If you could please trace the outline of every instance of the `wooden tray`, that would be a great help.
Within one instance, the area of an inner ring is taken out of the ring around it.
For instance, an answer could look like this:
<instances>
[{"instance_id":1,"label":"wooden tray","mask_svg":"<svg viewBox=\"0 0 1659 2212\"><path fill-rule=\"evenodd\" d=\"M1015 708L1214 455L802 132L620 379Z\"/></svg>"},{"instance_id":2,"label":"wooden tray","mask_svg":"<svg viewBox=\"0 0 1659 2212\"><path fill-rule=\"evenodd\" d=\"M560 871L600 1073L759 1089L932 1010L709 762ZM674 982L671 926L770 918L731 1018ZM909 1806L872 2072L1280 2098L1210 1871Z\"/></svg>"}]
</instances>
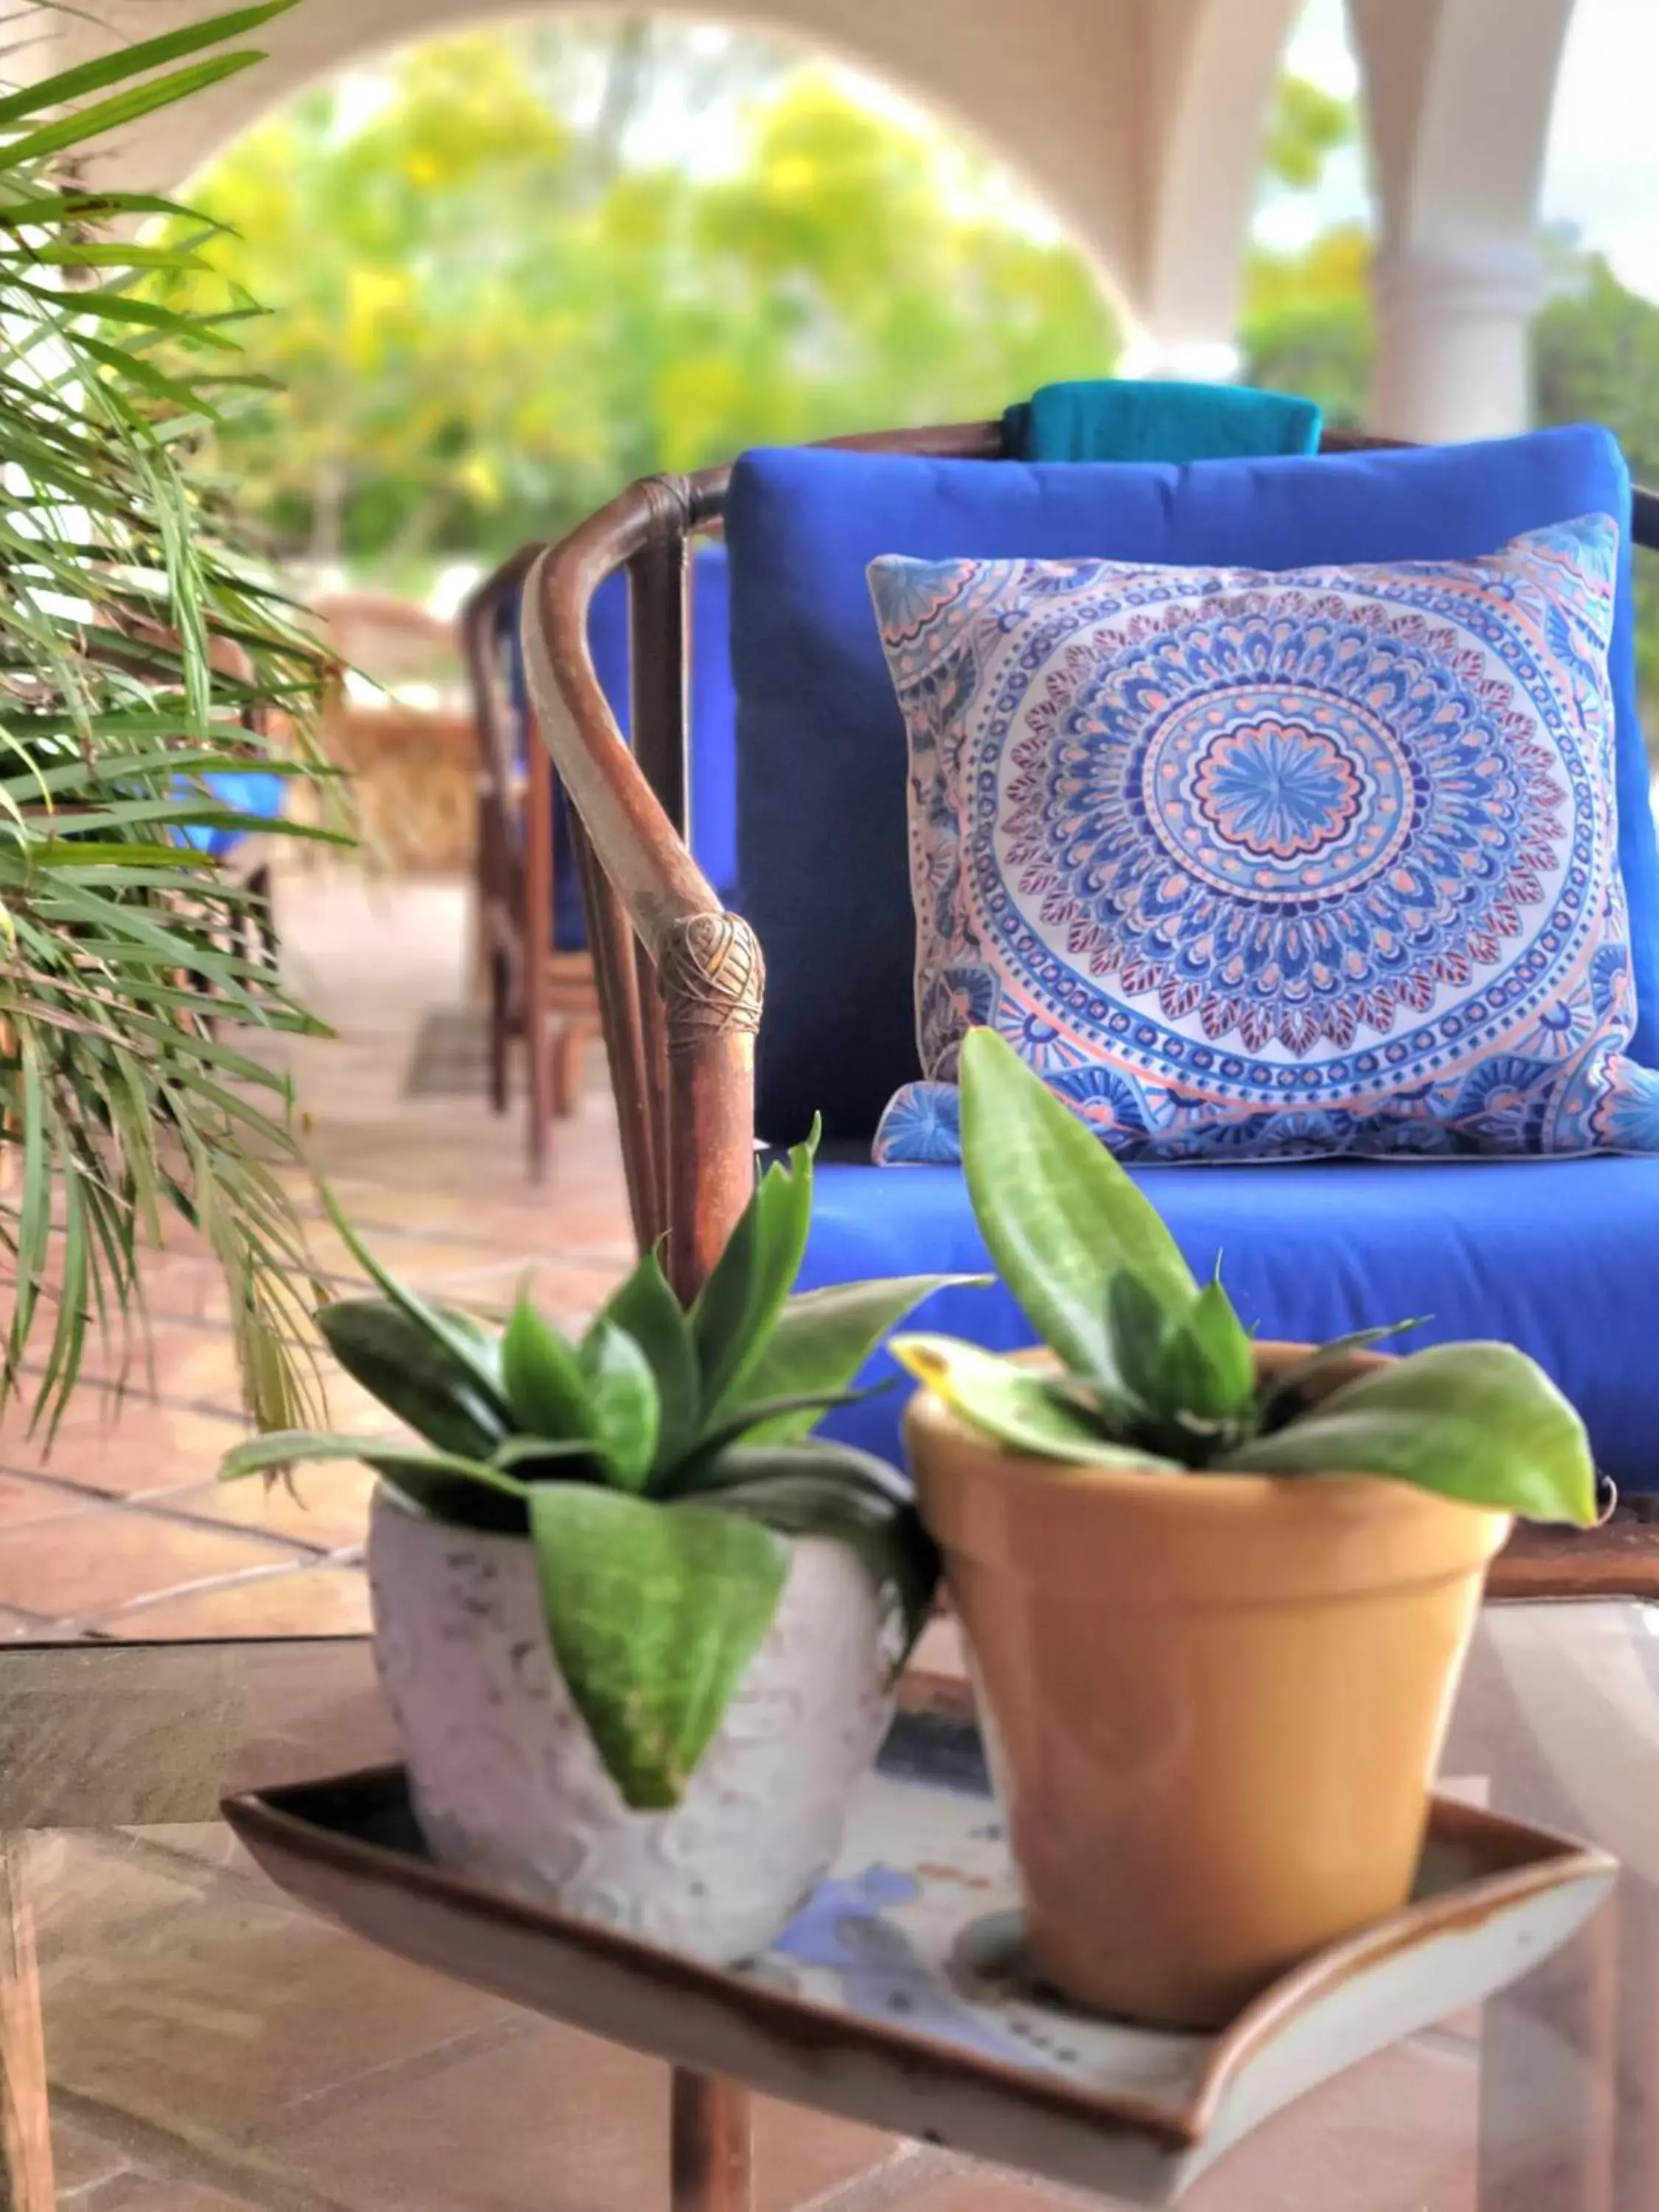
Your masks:
<instances>
[{"instance_id":1,"label":"wooden tray","mask_svg":"<svg viewBox=\"0 0 1659 2212\"><path fill-rule=\"evenodd\" d=\"M1013 1871L972 1723L936 1713L901 1713L874 1772L854 1797L842 1856L770 1951L732 1970L483 1888L432 1863L417 1833L400 1768L230 1798L224 1817L273 1880L306 1902L396 1954L617 2043L792 2100L1142 2204L1167 2204L1250 2127L1337 2070L1493 1992L1561 1944L1607 1894L1617 1869L1605 1854L1446 1799L1437 1799L1413 1902L1398 1915L1289 1973L1215 2036L1152 2031L1072 2011L1038 1987L1024 1967Z\"/></svg>"}]
</instances>

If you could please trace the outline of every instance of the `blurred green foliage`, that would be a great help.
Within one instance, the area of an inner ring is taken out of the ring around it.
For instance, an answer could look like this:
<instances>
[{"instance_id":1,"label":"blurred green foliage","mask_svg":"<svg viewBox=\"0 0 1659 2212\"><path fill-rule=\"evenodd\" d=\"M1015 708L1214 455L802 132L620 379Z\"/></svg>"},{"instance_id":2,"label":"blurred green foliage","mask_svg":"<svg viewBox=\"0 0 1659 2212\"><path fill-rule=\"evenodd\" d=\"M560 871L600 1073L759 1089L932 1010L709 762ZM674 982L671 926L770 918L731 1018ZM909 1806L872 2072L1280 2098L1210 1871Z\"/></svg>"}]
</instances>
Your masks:
<instances>
[{"instance_id":1,"label":"blurred green foliage","mask_svg":"<svg viewBox=\"0 0 1659 2212\"><path fill-rule=\"evenodd\" d=\"M757 61L752 40L734 41L712 82L687 86L698 62L686 33L626 25L564 31L507 28L418 47L392 62L367 112L360 83L314 92L246 136L193 189L194 204L228 228L203 249L213 273L196 280L202 307L258 298L270 312L242 327L252 365L279 387L243 410L221 441L220 459L289 553L391 565L417 553L495 554L568 524L639 474L714 462L744 447L890 424L985 416L1049 376L1106 374L1119 349L1115 320L1085 259L1007 201L996 172L935 131L866 106L830 70ZM662 110L668 82L702 118L689 158Z\"/></svg>"}]
</instances>

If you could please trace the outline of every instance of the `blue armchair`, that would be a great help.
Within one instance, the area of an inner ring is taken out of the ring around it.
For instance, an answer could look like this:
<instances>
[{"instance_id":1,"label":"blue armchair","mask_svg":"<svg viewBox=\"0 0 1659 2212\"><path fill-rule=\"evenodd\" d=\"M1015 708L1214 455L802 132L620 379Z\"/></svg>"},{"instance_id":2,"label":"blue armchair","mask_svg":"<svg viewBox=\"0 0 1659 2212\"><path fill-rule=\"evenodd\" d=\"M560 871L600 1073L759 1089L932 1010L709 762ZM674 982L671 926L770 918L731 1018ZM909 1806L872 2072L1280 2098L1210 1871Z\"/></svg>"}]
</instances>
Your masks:
<instances>
[{"instance_id":1,"label":"blue armchair","mask_svg":"<svg viewBox=\"0 0 1659 2212\"><path fill-rule=\"evenodd\" d=\"M987 1262L958 1169L869 1165L874 1121L892 1091L918 1073L910 998L914 937L906 860L906 746L863 580L874 554L1115 556L1254 564L1478 554L1517 532L1622 497L1638 544L1659 546L1659 496L1630 490L1612 442L1588 430L1527 441L1526 466L1483 477L1476 447L1379 455L1380 441L1328 436L1320 462L1247 464L1188 552L1153 550L1182 495L1164 471L1140 517L1102 504L1102 471L1002 462L1000 426L985 424L857 441L858 457L813 449L747 456L732 468L635 486L543 560L527 590L525 632L536 715L595 854L600 996L637 1229L666 1237L670 1273L684 1294L696 1289L750 1188L754 1146L797 1139L816 1110L826 1128L805 1287L887 1272L979 1270ZM1659 1334L1659 1157L1429 1164L1381 1163L1149 1169L1142 1177L1196 1268L1221 1258L1242 1314L1267 1336L1319 1340L1378 1322L1428 1314L1421 1339L1498 1335L1532 1352L1583 1409L1601 1463L1626 1496L1658 1487ZM627 752L586 647L587 606L602 576L629 565L637 596L661 598L647 633L679 635L676 546L718 515L732 564L732 661L738 698L736 911L680 838L685 727L676 658L635 661L635 753ZM1565 1567L1556 1538L1515 1552L1500 1587L1653 1587L1659 1577L1646 1544L1577 1542ZM1030 1334L1001 1288L943 1292L922 1322L1009 1349ZM1275 559L1276 505L1288 483L1314 480L1314 550ZM900 1394L892 1392L833 1417L842 1435L892 1456ZM1620 857L1659 894L1644 780L1620 795L1622 814L1640 811Z\"/></svg>"}]
</instances>

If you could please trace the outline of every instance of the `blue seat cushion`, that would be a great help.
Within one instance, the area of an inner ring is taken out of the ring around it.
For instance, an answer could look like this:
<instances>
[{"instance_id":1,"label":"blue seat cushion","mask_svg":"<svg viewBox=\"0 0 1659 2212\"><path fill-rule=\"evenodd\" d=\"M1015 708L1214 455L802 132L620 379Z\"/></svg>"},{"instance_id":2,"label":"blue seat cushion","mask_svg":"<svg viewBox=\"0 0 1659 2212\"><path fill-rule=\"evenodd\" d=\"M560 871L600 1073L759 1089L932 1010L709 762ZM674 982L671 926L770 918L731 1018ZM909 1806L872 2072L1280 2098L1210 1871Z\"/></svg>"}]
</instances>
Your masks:
<instances>
[{"instance_id":1,"label":"blue seat cushion","mask_svg":"<svg viewBox=\"0 0 1659 2212\"><path fill-rule=\"evenodd\" d=\"M1610 514L1620 526L1620 566L1611 655L1617 724L1620 865L1629 901L1638 1022L1632 1056L1659 1065L1659 869L1635 690L1630 576L1629 475L1612 436L1586 426L1459 447L1158 465L953 461L805 449L753 452L734 468L726 518L732 566L732 653L737 700L738 902L762 939L769 977L757 1060L758 1126L772 1142L799 1137L818 1109L832 1138L868 1140L888 1097L918 1073L912 979L915 939L906 849L906 738L865 582L869 561L893 552L926 559L1094 557L1260 568L1486 556L1516 535L1589 514Z\"/></svg>"},{"instance_id":2,"label":"blue seat cushion","mask_svg":"<svg viewBox=\"0 0 1659 2212\"><path fill-rule=\"evenodd\" d=\"M205 775L204 781L217 800L250 817L245 826L234 828L199 824L185 827L179 833L185 842L218 859L228 857L262 822L279 820L283 814L288 779L281 775L261 769L216 771Z\"/></svg>"},{"instance_id":3,"label":"blue seat cushion","mask_svg":"<svg viewBox=\"0 0 1659 2212\"><path fill-rule=\"evenodd\" d=\"M730 661L727 561L723 544L702 543L695 549L690 579L691 617L690 827L693 853L715 890L729 903L734 896L736 859L734 729L735 705ZM588 641L596 675L625 738L631 735L628 587L626 572L618 569L602 580L589 606ZM554 789L554 947L562 951L580 951L586 946L586 924L571 845L568 799L556 779ZM518 756L521 758L529 706L518 633L519 601L515 592L501 602L500 622L506 647L509 698L519 725Z\"/></svg>"},{"instance_id":4,"label":"blue seat cushion","mask_svg":"<svg viewBox=\"0 0 1659 2212\"><path fill-rule=\"evenodd\" d=\"M1600 1466L1626 1491L1659 1490L1659 1158L1624 1157L1549 1163L1527 1161L1424 1165L1336 1161L1303 1165L1143 1169L1134 1178L1163 1213L1196 1273L1205 1277L1218 1263L1242 1317L1264 1337L1317 1341L1368 1325L1428 1316L1401 1348L1473 1337L1511 1340L1536 1358L1583 1413ZM979 1272L989 1267L959 1169L822 1164L802 1288L892 1273ZM1031 1342L1033 1334L1001 1285L939 1292L920 1310L915 1323L1005 1350ZM824 1430L896 1460L899 1413L908 1385L831 1415ZM891 1377L894 1364L882 1352L864 1379Z\"/></svg>"}]
</instances>

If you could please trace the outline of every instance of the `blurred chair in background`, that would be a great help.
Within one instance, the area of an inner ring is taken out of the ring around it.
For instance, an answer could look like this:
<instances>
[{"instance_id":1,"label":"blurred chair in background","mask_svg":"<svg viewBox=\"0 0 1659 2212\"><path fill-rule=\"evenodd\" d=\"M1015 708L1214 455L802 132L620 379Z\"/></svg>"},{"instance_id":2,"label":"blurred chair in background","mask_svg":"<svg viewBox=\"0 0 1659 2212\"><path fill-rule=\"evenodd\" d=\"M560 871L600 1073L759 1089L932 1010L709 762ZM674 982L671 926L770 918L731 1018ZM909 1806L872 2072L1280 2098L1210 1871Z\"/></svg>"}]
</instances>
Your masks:
<instances>
[{"instance_id":1,"label":"blurred chair in background","mask_svg":"<svg viewBox=\"0 0 1659 2212\"><path fill-rule=\"evenodd\" d=\"M337 672L325 705L319 737L327 760L350 778L358 832L368 860L397 874L453 875L469 872L473 864L475 740L453 625L415 602L377 591L320 592L313 602L313 617Z\"/></svg>"},{"instance_id":2,"label":"blurred chair in background","mask_svg":"<svg viewBox=\"0 0 1659 2212\"><path fill-rule=\"evenodd\" d=\"M511 1041L526 1040L527 1085L526 1150L532 1174L544 1171L549 1121L574 1110L585 1055L599 1030L598 989L582 887L578 827L531 720L518 629L523 578L544 548L534 544L514 553L479 585L461 611L460 628L477 742L476 872L477 923L489 994L490 1092L496 1111L507 1110ZM736 872L734 698L730 672L726 562L723 544L698 544L690 563L690 826L691 845L707 876L730 897ZM587 642L595 672L625 736L630 729L628 577L618 570L598 589L590 609ZM540 957L526 958L527 945L543 945Z\"/></svg>"}]
</instances>

